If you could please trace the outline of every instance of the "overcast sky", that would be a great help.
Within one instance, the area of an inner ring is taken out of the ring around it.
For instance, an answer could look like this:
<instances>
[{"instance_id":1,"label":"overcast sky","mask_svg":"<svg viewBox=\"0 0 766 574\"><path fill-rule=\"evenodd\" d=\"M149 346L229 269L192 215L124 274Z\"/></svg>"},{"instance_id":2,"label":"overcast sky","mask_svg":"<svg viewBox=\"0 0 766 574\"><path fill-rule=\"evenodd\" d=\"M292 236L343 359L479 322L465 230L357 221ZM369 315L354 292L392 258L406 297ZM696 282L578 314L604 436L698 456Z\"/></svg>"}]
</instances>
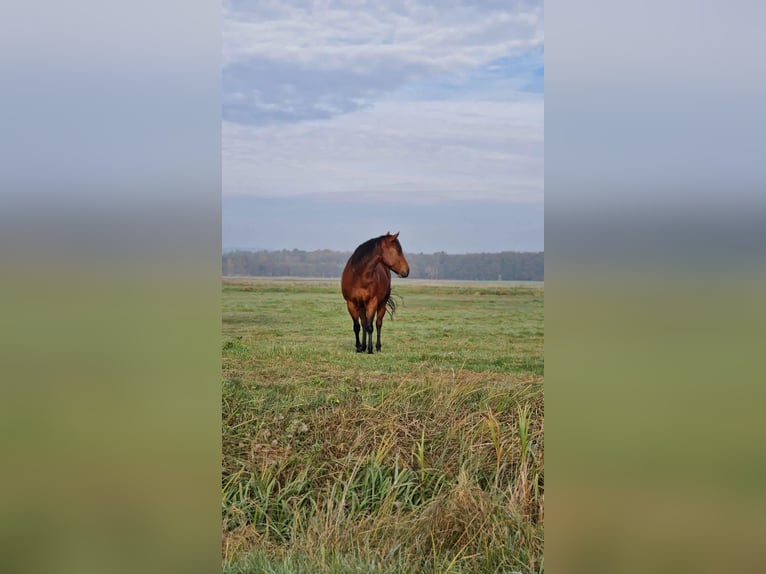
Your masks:
<instances>
[{"instance_id":1,"label":"overcast sky","mask_svg":"<svg viewBox=\"0 0 766 574\"><path fill-rule=\"evenodd\" d=\"M353 250L359 243L388 231L400 231L403 248L411 252L463 252L543 249L544 20L542 2L480 1L379 1L231 1L224 2L222 167L223 171L223 248L308 249Z\"/></svg>"}]
</instances>

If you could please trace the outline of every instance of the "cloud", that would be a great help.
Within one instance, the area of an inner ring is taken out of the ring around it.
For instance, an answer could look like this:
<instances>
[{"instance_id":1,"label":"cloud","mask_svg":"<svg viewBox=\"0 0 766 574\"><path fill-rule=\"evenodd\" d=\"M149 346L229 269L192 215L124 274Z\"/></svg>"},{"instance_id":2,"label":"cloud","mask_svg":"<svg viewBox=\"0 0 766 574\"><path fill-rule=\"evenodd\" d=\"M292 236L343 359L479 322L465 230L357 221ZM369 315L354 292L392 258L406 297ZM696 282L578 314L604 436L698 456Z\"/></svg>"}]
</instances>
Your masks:
<instances>
[{"instance_id":1,"label":"cloud","mask_svg":"<svg viewBox=\"0 0 766 574\"><path fill-rule=\"evenodd\" d=\"M223 35L223 64L224 119L238 123L259 124L325 118L362 109L371 105L383 95L418 81L451 77L454 82L467 81L478 67L539 49L543 44L543 12L541 3L481 2L322 2L226 2L224 10Z\"/></svg>"},{"instance_id":2,"label":"cloud","mask_svg":"<svg viewBox=\"0 0 766 574\"><path fill-rule=\"evenodd\" d=\"M226 196L282 197L325 196L348 201L393 201L433 205L443 201L480 201L536 203L543 202L543 10L541 2L480 1L410 1L368 2L345 0L315 2L258 0L251 2L229 1L225 4L223 30L223 189Z\"/></svg>"},{"instance_id":3,"label":"cloud","mask_svg":"<svg viewBox=\"0 0 766 574\"><path fill-rule=\"evenodd\" d=\"M474 3L450 2L375 2L371 3L325 2L313 6L300 2L256 2L227 2L224 8L224 65L252 57L317 65L324 69L345 68L382 58L421 63L430 67L449 68L459 61L476 65L488 60L542 44L542 3L484 2Z\"/></svg>"},{"instance_id":4,"label":"cloud","mask_svg":"<svg viewBox=\"0 0 766 574\"><path fill-rule=\"evenodd\" d=\"M490 199L500 201L541 202L543 198L543 100L541 95L529 94L512 101L398 101L380 102L371 108L348 113L330 120L307 121L288 125L251 126L225 122L223 128L223 186L226 194L268 197L325 194L351 199L358 197L424 202L436 202L447 199Z\"/></svg>"}]
</instances>

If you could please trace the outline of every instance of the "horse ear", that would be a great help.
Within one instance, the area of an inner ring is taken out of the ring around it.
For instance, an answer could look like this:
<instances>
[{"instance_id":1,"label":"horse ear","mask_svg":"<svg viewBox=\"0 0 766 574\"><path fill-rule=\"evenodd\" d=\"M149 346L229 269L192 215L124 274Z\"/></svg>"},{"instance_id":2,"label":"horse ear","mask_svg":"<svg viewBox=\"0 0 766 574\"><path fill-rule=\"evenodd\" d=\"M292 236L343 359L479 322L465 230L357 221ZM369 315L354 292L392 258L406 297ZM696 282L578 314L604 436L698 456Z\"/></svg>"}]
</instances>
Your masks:
<instances>
[{"instance_id":1,"label":"horse ear","mask_svg":"<svg viewBox=\"0 0 766 574\"><path fill-rule=\"evenodd\" d=\"M393 239L397 239L399 234L398 230L393 236Z\"/></svg>"}]
</instances>

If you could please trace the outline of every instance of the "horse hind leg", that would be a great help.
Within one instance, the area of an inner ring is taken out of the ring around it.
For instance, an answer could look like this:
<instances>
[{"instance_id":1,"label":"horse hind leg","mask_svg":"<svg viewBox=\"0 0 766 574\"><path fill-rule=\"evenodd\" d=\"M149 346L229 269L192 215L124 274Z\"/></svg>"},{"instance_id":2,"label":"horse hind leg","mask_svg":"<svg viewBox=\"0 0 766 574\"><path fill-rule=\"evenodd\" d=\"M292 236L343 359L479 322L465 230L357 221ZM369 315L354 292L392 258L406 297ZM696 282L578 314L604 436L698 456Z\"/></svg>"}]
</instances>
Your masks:
<instances>
[{"instance_id":1,"label":"horse hind leg","mask_svg":"<svg viewBox=\"0 0 766 574\"><path fill-rule=\"evenodd\" d=\"M364 307L360 307L360 314L362 337L361 345L357 348L357 352L364 352L366 349L371 355L372 351L372 319L366 312Z\"/></svg>"},{"instance_id":2,"label":"horse hind leg","mask_svg":"<svg viewBox=\"0 0 766 574\"><path fill-rule=\"evenodd\" d=\"M362 337L361 346L357 348L357 352L364 352L366 349L369 354L373 354L372 348L373 330L372 317L363 311L361 314L361 323Z\"/></svg>"},{"instance_id":3,"label":"horse hind leg","mask_svg":"<svg viewBox=\"0 0 766 574\"><path fill-rule=\"evenodd\" d=\"M376 349L379 353L381 350L381 332L383 320L386 310L385 303L382 307L378 308L376 318L376 330L377 334Z\"/></svg>"},{"instance_id":4,"label":"horse hind leg","mask_svg":"<svg viewBox=\"0 0 766 574\"><path fill-rule=\"evenodd\" d=\"M367 347L367 331L365 319L361 319L361 329L362 335L361 344L357 348L357 352L364 352Z\"/></svg>"},{"instance_id":5,"label":"horse hind leg","mask_svg":"<svg viewBox=\"0 0 766 574\"><path fill-rule=\"evenodd\" d=\"M351 316L353 324L353 328L355 336L355 344L357 352L361 352L365 349L360 342L359 334L360 330L360 315L356 306L356 305L349 301L347 305L349 313Z\"/></svg>"},{"instance_id":6,"label":"horse hind leg","mask_svg":"<svg viewBox=\"0 0 766 574\"><path fill-rule=\"evenodd\" d=\"M373 318L369 317L367 321L366 328L367 333L368 337L368 343L367 350L368 354L373 354ZM363 345L364 347L364 342Z\"/></svg>"}]
</instances>

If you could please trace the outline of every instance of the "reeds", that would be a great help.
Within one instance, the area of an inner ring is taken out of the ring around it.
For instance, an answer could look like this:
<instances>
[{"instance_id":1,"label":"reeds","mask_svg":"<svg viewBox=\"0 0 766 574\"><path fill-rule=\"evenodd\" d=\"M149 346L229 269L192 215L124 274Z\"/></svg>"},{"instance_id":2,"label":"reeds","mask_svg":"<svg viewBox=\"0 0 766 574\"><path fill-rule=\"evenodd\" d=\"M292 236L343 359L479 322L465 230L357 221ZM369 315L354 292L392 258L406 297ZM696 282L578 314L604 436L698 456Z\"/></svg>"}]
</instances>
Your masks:
<instances>
[{"instance_id":1,"label":"reeds","mask_svg":"<svg viewBox=\"0 0 766 574\"><path fill-rule=\"evenodd\" d=\"M224 432L224 451L239 454L224 461L223 498L224 561L228 572L536 572L542 570L544 492L543 429L543 393L540 381L510 383L500 380L487 380L479 373L461 371L432 377L404 377L398 385L374 396L329 402L321 408L283 415L268 412L258 421Z\"/></svg>"}]
</instances>

